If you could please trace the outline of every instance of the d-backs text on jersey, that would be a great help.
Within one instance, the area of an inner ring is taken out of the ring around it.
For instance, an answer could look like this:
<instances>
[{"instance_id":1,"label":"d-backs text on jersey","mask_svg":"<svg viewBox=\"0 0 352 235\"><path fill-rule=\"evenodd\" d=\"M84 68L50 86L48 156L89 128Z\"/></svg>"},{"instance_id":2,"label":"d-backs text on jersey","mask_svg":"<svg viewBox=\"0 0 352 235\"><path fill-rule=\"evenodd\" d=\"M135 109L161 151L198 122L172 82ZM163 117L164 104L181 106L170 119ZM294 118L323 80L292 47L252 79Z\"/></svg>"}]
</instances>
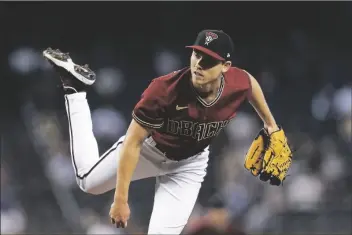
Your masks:
<instances>
[{"instance_id":1,"label":"d-backs text on jersey","mask_svg":"<svg viewBox=\"0 0 352 235\"><path fill-rule=\"evenodd\" d=\"M214 137L218 135L222 129L226 127L226 126L229 122L229 120L205 123L201 123L190 121L177 120L168 119L167 122L167 130L166 128L167 133L175 135L191 136L194 140L200 141L205 139Z\"/></svg>"}]
</instances>

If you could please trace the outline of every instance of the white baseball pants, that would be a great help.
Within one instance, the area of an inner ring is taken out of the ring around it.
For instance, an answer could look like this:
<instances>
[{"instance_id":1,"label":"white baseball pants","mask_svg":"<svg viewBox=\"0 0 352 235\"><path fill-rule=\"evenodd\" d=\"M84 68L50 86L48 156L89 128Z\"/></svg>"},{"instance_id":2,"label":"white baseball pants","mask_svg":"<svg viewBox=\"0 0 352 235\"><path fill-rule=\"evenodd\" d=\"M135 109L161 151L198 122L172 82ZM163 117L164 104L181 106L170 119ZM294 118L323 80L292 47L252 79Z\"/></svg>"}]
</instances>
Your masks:
<instances>
[{"instance_id":1,"label":"white baseball pants","mask_svg":"<svg viewBox=\"0 0 352 235\"><path fill-rule=\"evenodd\" d=\"M148 234L180 234L186 224L196 202L201 185L206 174L209 153L208 148L203 152L187 159L179 162L167 159L155 146L154 140L150 137L144 141L140 154L140 158L133 176L133 181L150 177L156 177L156 187L155 192L154 205L149 225ZM124 137L123 136L108 150L101 156L99 156L98 146L92 130L92 125L90 109L84 92L65 95L65 104L68 117L70 132L70 142L72 161L79 187L85 192L93 194L102 194L115 188L116 184L116 175L118 168L118 163L119 153Z\"/></svg>"}]
</instances>

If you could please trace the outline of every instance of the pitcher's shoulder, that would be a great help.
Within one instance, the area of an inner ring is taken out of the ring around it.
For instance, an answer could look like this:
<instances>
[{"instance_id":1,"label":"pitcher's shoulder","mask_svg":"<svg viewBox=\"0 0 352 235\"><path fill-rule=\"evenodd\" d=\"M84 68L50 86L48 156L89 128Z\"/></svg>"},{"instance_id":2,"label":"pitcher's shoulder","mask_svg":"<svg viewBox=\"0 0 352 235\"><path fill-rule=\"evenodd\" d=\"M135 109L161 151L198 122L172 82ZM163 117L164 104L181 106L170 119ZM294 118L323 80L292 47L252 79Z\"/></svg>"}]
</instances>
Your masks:
<instances>
[{"instance_id":1,"label":"pitcher's shoulder","mask_svg":"<svg viewBox=\"0 0 352 235\"><path fill-rule=\"evenodd\" d=\"M184 76L190 69L189 67L186 67L184 68L170 72L170 73L163 75L153 79L154 80L156 80L162 83L167 83L165 84L172 82L176 79L178 79Z\"/></svg>"},{"instance_id":2,"label":"pitcher's shoulder","mask_svg":"<svg viewBox=\"0 0 352 235\"><path fill-rule=\"evenodd\" d=\"M224 72L224 76L227 84L232 85L238 88L248 89L251 87L250 76L251 76L246 70L236 67L231 67L225 74Z\"/></svg>"},{"instance_id":3,"label":"pitcher's shoulder","mask_svg":"<svg viewBox=\"0 0 352 235\"><path fill-rule=\"evenodd\" d=\"M148 89L149 89L151 94L160 96L162 98L166 101L168 102L173 99L181 93L183 92L182 89L182 84L185 82L181 82L183 77L189 72L189 68L182 68L184 69L177 70L170 73L153 79L150 83Z\"/></svg>"}]
</instances>

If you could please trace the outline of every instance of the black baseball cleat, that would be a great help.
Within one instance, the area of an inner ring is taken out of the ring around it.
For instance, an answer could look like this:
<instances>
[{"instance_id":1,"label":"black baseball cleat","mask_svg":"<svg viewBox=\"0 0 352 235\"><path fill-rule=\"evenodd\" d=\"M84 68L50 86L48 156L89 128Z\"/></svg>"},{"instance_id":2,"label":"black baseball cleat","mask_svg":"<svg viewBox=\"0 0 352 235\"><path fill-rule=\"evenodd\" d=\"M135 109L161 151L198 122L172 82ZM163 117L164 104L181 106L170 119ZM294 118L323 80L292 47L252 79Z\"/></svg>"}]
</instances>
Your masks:
<instances>
[{"instance_id":1,"label":"black baseball cleat","mask_svg":"<svg viewBox=\"0 0 352 235\"><path fill-rule=\"evenodd\" d=\"M73 93L77 92L84 91L85 87L91 85L95 82L96 78L96 74L90 69L89 69L88 65L81 66L74 63L68 53L64 53L57 49L55 50L49 48L43 51L43 55L53 66L58 73L59 73L62 84L63 89L68 93Z\"/></svg>"}]
</instances>

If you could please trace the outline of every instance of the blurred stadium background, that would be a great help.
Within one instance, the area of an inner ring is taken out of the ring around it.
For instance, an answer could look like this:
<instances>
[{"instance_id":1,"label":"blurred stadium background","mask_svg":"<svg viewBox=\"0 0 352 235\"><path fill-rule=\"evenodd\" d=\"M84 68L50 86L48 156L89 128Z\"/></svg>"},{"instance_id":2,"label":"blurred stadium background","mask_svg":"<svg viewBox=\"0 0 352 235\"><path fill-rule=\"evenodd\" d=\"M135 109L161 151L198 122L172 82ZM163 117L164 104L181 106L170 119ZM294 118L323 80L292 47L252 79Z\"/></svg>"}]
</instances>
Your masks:
<instances>
[{"instance_id":1,"label":"blurred stadium background","mask_svg":"<svg viewBox=\"0 0 352 235\"><path fill-rule=\"evenodd\" d=\"M131 203L132 217L127 230L114 229L109 223L108 213L113 192L98 196L85 195L76 185L69 153L68 131L62 93L57 87L58 79L46 61L41 58L41 51L48 46L66 51L79 63L88 63L97 73L98 79L88 95L92 111L94 130L102 152L124 133L131 118L131 110L152 78L188 65L190 53L184 46L193 43L197 33L204 28L223 29L234 38L236 46L234 64L251 72L261 84L271 108L278 122L283 125L296 151L290 175L282 187L272 187L252 177L243 167L244 155L253 138L263 125L249 105L244 105L238 116L214 142L207 176L186 232L190 232L207 223L223 228L229 222L247 233L264 234L318 234L352 234L352 204L351 84L352 72L352 2L115 2L97 3L89 2L63 3L35 2L29 3L1 2L0 6L1 42L1 86L2 90L1 127L1 234L8 234L123 234L145 233L152 207L154 183L152 179L132 183Z\"/></svg>"}]
</instances>

